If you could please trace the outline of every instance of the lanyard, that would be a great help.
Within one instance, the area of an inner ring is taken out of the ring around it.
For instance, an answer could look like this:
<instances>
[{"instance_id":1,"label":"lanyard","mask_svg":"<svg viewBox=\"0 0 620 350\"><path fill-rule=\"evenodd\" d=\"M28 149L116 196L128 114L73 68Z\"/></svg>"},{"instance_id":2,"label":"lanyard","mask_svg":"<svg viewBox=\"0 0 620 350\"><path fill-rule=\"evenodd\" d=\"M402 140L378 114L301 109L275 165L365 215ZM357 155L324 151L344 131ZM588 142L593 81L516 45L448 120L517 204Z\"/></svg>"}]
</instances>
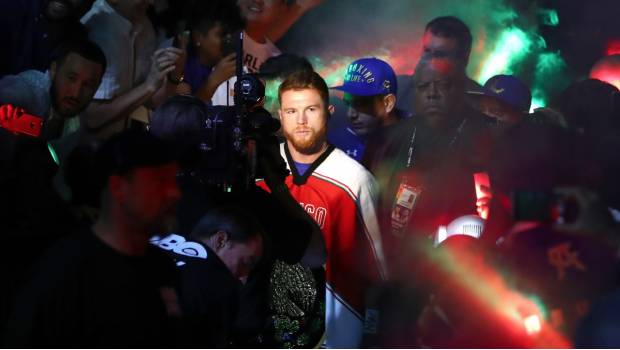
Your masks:
<instances>
[{"instance_id":1,"label":"lanyard","mask_svg":"<svg viewBox=\"0 0 620 350\"><path fill-rule=\"evenodd\" d=\"M413 164L412 163L413 159L414 143L416 135L417 129L415 126L411 137L409 146L408 151L408 156L406 165L406 169L410 169Z\"/></svg>"},{"instance_id":2,"label":"lanyard","mask_svg":"<svg viewBox=\"0 0 620 350\"><path fill-rule=\"evenodd\" d=\"M413 161L414 145L417 131L417 127L414 127L410 140L406 165L405 169L410 169L413 165ZM454 136L448 144L452 148L460 135L467 121L465 117L458 127Z\"/></svg>"},{"instance_id":3,"label":"lanyard","mask_svg":"<svg viewBox=\"0 0 620 350\"><path fill-rule=\"evenodd\" d=\"M450 141L449 146L452 147L461 133L465 124L466 124L467 120L467 118L465 118L460 124L452 140Z\"/></svg>"}]
</instances>

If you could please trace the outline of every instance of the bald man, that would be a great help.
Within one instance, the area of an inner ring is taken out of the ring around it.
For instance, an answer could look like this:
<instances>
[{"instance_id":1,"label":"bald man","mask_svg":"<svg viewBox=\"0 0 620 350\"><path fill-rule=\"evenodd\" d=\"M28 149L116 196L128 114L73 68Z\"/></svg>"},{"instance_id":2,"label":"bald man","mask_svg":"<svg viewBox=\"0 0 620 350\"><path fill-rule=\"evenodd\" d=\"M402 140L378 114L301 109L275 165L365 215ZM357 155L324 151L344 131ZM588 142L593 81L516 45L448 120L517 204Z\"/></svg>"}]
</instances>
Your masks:
<instances>
[{"instance_id":1,"label":"bald man","mask_svg":"<svg viewBox=\"0 0 620 350\"><path fill-rule=\"evenodd\" d=\"M420 61L413 76L416 91L413 103L414 117L404 122L391 136L374 142L384 142L383 150L375 155L374 159L365 159L364 163L377 179L381 189L380 218L383 234L386 239L388 255L392 269L400 270L403 263L407 265L413 257L406 257L413 251L400 252L404 240L432 237L440 225L446 225L456 217L475 213L475 187L473 181L473 173L484 170L489 138L482 116L465 102L466 78L464 71L452 60L445 58L432 58ZM405 261L394 261L396 256Z\"/></svg>"}]
</instances>

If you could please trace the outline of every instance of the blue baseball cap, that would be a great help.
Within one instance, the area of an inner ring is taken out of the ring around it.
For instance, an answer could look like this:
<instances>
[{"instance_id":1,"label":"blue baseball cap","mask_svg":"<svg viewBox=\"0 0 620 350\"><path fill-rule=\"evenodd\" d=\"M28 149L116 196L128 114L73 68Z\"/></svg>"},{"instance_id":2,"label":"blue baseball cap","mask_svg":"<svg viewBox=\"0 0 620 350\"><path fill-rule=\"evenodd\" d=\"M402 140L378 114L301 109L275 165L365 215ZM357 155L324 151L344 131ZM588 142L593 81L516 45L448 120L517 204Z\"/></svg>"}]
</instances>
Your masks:
<instances>
[{"instance_id":1,"label":"blue baseball cap","mask_svg":"<svg viewBox=\"0 0 620 350\"><path fill-rule=\"evenodd\" d=\"M396 74L390 65L384 61L373 57L359 59L351 63L346 69L343 86L330 87L355 96L369 96L376 95L397 94L397 85Z\"/></svg>"},{"instance_id":2,"label":"blue baseball cap","mask_svg":"<svg viewBox=\"0 0 620 350\"><path fill-rule=\"evenodd\" d=\"M477 91L467 91L471 94L487 96L495 98L522 112L529 112L532 96L529 88L526 84L516 77L512 75L496 75L487 80L482 89Z\"/></svg>"}]
</instances>

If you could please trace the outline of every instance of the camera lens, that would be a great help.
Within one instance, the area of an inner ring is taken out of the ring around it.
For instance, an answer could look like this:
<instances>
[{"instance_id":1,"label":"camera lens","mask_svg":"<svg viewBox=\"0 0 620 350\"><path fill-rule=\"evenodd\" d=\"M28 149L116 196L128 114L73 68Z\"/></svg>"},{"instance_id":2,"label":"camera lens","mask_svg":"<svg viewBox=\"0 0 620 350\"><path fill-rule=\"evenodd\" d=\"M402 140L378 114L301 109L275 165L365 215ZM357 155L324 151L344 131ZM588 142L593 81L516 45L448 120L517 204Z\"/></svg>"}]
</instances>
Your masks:
<instances>
[{"instance_id":1,"label":"camera lens","mask_svg":"<svg viewBox=\"0 0 620 350\"><path fill-rule=\"evenodd\" d=\"M243 80L241 83L241 90L244 95L249 95L252 91L252 86L251 82L247 80Z\"/></svg>"}]
</instances>

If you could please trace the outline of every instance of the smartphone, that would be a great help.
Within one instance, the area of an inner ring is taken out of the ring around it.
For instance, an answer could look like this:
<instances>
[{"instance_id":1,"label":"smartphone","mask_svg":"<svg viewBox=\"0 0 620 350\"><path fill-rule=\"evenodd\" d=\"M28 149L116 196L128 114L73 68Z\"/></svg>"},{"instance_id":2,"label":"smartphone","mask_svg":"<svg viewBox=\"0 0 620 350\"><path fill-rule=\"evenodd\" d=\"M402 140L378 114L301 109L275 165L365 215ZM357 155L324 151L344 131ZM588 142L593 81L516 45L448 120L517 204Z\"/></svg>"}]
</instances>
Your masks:
<instances>
[{"instance_id":1,"label":"smartphone","mask_svg":"<svg viewBox=\"0 0 620 350\"><path fill-rule=\"evenodd\" d=\"M7 104L0 106L0 127L5 129L15 134L25 134L34 137L38 137L41 135L43 124L43 119L41 118L27 113L24 109Z\"/></svg>"},{"instance_id":2,"label":"smartphone","mask_svg":"<svg viewBox=\"0 0 620 350\"><path fill-rule=\"evenodd\" d=\"M190 37L190 31L188 30L184 30L186 31L181 32L181 34L177 36L175 36L173 42L173 46L177 48L181 48L182 47L181 43L183 42L185 43L189 43Z\"/></svg>"}]
</instances>

